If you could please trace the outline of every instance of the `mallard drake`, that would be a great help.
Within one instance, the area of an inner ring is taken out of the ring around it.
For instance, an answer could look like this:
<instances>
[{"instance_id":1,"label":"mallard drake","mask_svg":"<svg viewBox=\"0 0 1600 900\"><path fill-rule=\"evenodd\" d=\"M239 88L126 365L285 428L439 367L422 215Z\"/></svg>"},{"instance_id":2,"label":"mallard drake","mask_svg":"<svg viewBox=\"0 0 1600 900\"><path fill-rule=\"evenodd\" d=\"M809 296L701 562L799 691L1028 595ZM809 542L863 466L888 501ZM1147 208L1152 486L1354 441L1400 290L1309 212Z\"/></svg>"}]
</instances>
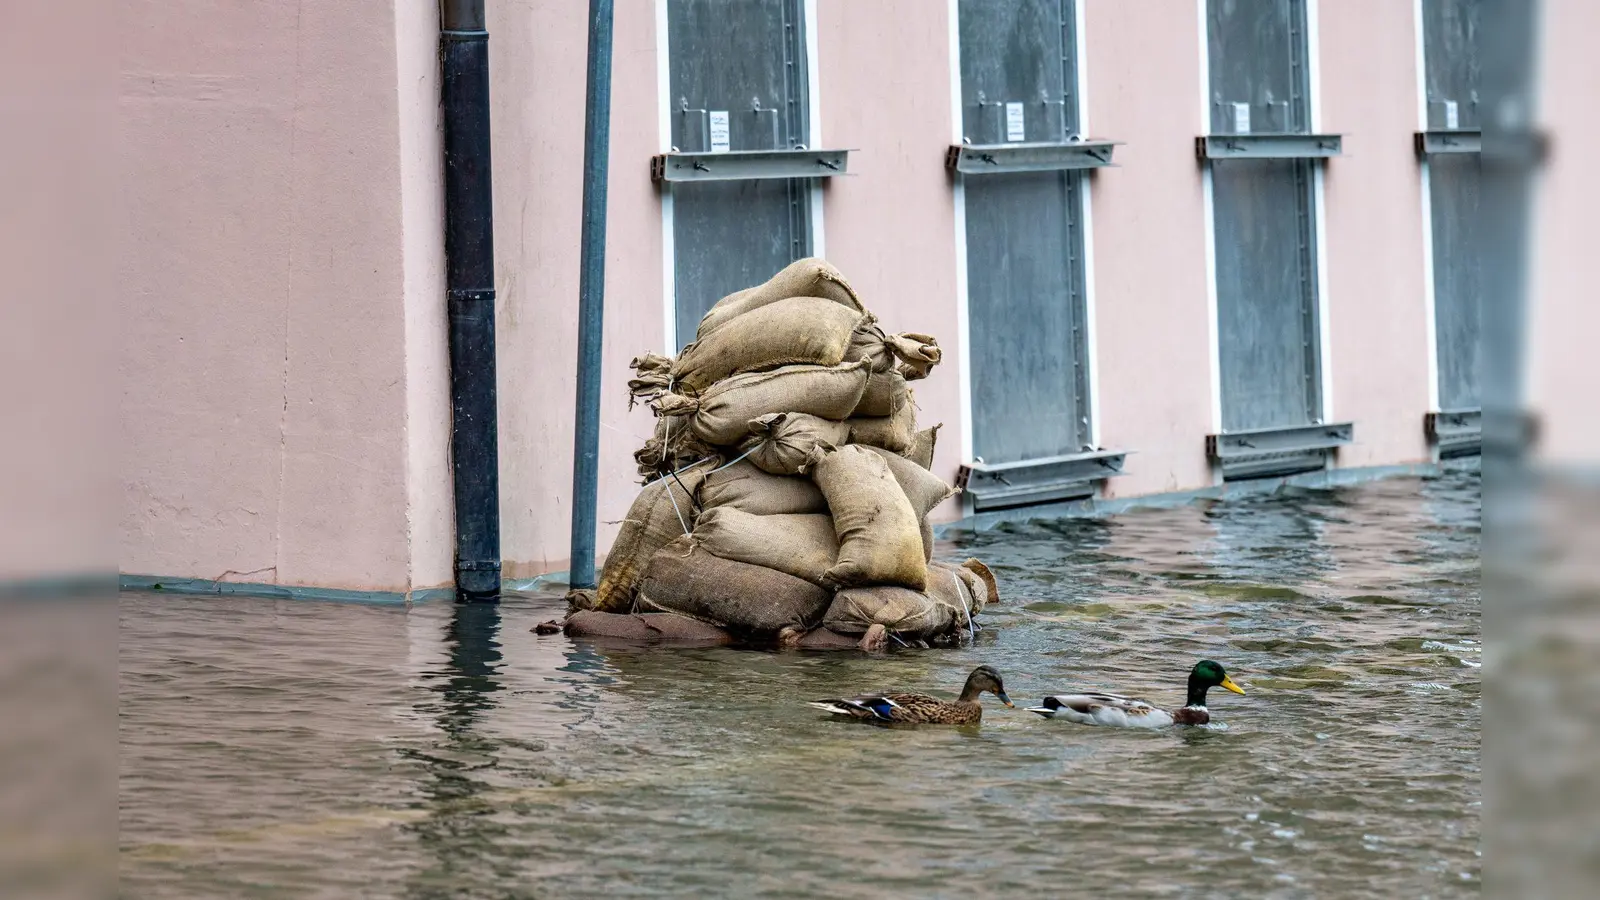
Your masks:
<instances>
[{"instance_id":1,"label":"mallard drake","mask_svg":"<svg viewBox=\"0 0 1600 900\"><path fill-rule=\"evenodd\" d=\"M1098 693L1046 696L1040 706L1027 709L1047 718L1059 717L1082 724L1124 727L1158 728L1175 724L1188 725L1204 725L1211 720L1205 701L1210 687L1219 686L1243 696L1244 690L1231 680L1221 665L1211 660L1203 660L1196 664L1188 677L1188 692L1185 706L1175 710L1161 710L1140 699Z\"/></svg>"},{"instance_id":2,"label":"mallard drake","mask_svg":"<svg viewBox=\"0 0 1600 900\"><path fill-rule=\"evenodd\" d=\"M897 691L812 701L809 705L838 715L866 721L909 724L939 724L964 725L980 723L983 711L978 698L985 691L995 694L1006 707L1015 707L1005 692L1001 675L991 667L983 664L971 672L959 697L954 701L942 700L923 693Z\"/></svg>"}]
</instances>

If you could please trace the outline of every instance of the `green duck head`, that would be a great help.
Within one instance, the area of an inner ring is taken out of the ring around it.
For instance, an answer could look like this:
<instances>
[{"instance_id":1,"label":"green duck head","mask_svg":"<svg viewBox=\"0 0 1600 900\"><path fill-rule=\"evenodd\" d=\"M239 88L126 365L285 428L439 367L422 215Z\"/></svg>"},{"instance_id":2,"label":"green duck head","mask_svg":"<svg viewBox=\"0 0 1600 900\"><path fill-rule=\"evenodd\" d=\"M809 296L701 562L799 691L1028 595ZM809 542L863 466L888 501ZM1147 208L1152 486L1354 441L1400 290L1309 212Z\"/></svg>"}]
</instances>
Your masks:
<instances>
[{"instance_id":1,"label":"green duck head","mask_svg":"<svg viewBox=\"0 0 1600 900\"><path fill-rule=\"evenodd\" d=\"M1210 660L1203 660L1196 664L1188 677L1188 698L1185 706L1205 706L1208 688L1219 686L1238 694L1242 695L1246 692L1233 681L1220 664Z\"/></svg>"}]
</instances>

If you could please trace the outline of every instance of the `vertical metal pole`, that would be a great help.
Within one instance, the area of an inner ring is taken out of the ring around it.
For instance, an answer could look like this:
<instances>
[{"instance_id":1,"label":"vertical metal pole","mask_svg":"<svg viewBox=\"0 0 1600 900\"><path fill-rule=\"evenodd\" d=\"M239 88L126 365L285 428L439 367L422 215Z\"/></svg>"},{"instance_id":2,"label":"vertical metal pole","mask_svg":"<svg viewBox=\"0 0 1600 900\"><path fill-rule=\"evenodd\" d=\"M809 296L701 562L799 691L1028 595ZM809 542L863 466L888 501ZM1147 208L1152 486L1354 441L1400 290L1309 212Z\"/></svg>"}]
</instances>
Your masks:
<instances>
[{"instance_id":1,"label":"vertical metal pole","mask_svg":"<svg viewBox=\"0 0 1600 900\"><path fill-rule=\"evenodd\" d=\"M569 586L576 588L594 588L601 372L603 325L613 14L613 0L590 0L579 304L579 323Z\"/></svg>"},{"instance_id":2,"label":"vertical metal pole","mask_svg":"<svg viewBox=\"0 0 1600 900\"><path fill-rule=\"evenodd\" d=\"M456 538L455 575L458 601L496 602L501 588L498 478L494 271L488 51L483 1L444 0L440 6L440 47L448 317L452 415L452 460Z\"/></svg>"}]
</instances>

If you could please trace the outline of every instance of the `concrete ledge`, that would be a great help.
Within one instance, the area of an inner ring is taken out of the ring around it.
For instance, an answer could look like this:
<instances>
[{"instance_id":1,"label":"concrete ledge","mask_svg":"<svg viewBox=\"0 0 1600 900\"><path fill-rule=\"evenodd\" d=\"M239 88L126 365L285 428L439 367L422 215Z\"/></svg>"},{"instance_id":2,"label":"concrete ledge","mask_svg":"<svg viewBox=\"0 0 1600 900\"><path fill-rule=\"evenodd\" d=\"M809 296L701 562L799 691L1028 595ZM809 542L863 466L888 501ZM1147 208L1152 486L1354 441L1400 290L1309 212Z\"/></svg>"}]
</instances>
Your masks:
<instances>
[{"instance_id":1,"label":"concrete ledge","mask_svg":"<svg viewBox=\"0 0 1600 900\"><path fill-rule=\"evenodd\" d=\"M1389 466L1331 469L1283 477L1235 481L1189 491L1110 499L1092 499L980 513L934 527L935 537L945 539L964 533L988 531L1000 525L1026 521L1107 516L1138 509L1158 509L1182 506L1197 500L1270 493L1286 486L1313 488L1327 488L1366 483L1388 478L1434 476L1446 471L1478 471L1478 457L1436 462Z\"/></svg>"},{"instance_id":2,"label":"concrete ledge","mask_svg":"<svg viewBox=\"0 0 1600 900\"><path fill-rule=\"evenodd\" d=\"M456 594L452 586L411 592L365 591L247 582L219 581L209 579L123 574L117 577L105 576L96 586L103 597L119 590L193 596L205 595L228 596L245 596L264 599L305 600L403 606L425 602L452 602ZM509 594L566 592L568 572L562 571L526 579L510 580L503 582L503 590ZM0 597L37 595L38 591L0 584ZM56 589L51 595L65 593L64 589Z\"/></svg>"},{"instance_id":3,"label":"concrete ledge","mask_svg":"<svg viewBox=\"0 0 1600 900\"><path fill-rule=\"evenodd\" d=\"M412 592L366 591L283 585L249 582L232 582L204 579L123 574L118 579L118 589L125 591L141 591L182 595L238 595L268 599L300 599L384 605L407 605L419 602L454 599L454 588L438 588Z\"/></svg>"},{"instance_id":4,"label":"concrete ledge","mask_svg":"<svg viewBox=\"0 0 1600 900\"><path fill-rule=\"evenodd\" d=\"M1197 500L1269 493L1285 486L1327 488L1365 483L1387 478L1435 476L1445 471L1480 471L1478 456L1440 462L1378 467L1334 469L1285 477L1233 482L1194 490L1126 498L1080 500L988 512L935 526L935 535L943 540L960 533L988 531L1001 524L1039 520L1109 516L1132 510L1174 508ZM235 595L269 599L312 600L402 606L424 602L454 600L454 588L435 588L411 593L349 590L145 575L121 574L115 584L119 590L188 595ZM108 576L89 573L79 576L0 585L0 597L53 595L109 591L113 583ZM509 594L562 593L568 588L569 572L563 571L504 582L504 590Z\"/></svg>"}]
</instances>

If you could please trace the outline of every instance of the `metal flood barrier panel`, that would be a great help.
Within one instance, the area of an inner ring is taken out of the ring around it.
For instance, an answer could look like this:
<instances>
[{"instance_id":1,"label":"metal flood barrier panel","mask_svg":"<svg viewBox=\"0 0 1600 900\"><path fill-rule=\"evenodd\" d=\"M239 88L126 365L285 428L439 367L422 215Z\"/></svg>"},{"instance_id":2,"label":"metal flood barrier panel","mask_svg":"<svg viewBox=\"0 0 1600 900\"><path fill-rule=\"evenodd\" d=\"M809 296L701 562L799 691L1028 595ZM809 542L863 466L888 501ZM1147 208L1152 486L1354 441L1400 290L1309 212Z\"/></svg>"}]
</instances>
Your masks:
<instances>
[{"instance_id":1,"label":"metal flood barrier panel","mask_svg":"<svg viewBox=\"0 0 1600 900\"><path fill-rule=\"evenodd\" d=\"M989 464L1055 457L1091 449L1084 257L1082 170L1003 172L964 178L973 453ZM1077 136L1076 15L1074 0L959 0L958 14L963 137L966 145L1061 144Z\"/></svg>"},{"instance_id":2,"label":"metal flood barrier panel","mask_svg":"<svg viewBox=\"0 0 1600 900\"><path fill-rule=\"evenodd\" d=\"M1316 424L1321 414L1314 178L1314 159L1212 159L1212 173L1222 419L1224 433ZM1305 0L1210 0L1207 14L1212 133L1226 135L1310 133Z\"/></svg>"},{"instance_id":3,"label":"metal flood barrier panel","mask_svg":"<svg viewBox=\"0 0 1600 900\"><path fill-rule=\"evenodd\" d=\"M671 135L674 151L704 153L791 149L808 143L808 71L803 0L667 0ZM692 340L701 317L722 296L763 282L791 262L811 253L809 182L799 179L676 183L672 184L676 350Z\"/></svg>"},{"instance_id":4,"label":"metal flood barrier panel","mask_svg":"<svg viewBox=\"0 0 1600 900\"><path fill-rule=\"evenodd\" d=\"M1442 411L1477 410L1481 405L1479 370L1481 288L1478 215L1481 178L1481 154L1477 152L1436 152L1426 155L1431 213L1438 404ZM1423 0L1424 72L1428 132L1460 138L1480 137L1479 90L1480 66L1478 48L1479 0Z\"/></svg>"}]
</instances>

